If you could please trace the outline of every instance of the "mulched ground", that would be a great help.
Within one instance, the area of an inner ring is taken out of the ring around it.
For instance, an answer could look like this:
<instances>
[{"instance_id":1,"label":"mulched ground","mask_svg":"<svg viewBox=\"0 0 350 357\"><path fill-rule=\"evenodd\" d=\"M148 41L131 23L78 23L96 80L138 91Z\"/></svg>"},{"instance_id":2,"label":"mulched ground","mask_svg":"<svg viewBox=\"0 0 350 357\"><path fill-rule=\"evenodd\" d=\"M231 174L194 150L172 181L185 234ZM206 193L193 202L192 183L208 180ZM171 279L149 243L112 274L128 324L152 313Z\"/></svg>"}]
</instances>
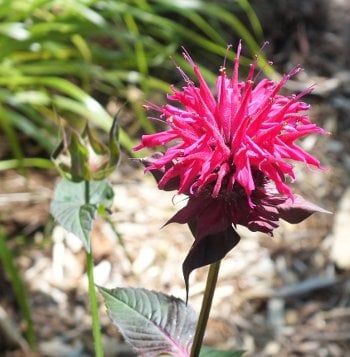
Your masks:
<instances>
[{"instance_id":1,"label":"mulched ground","mask_svg":"<svg viewBox=\"0 0 350 357\"><path fill-rule=\"evenodd\" d=\"M225 349L233 348L247 350L246 356L350 356L350 267L336 265L340 258L332 253L340 215L349 211L350 133L350 73L349 69L350 5L347 0L321 1L255 0L270 45L267 49L280 72L285 72L299 62L306 70L289 84L291 90L301 91L312 83L317 83L314 93L305 99L313 105L313 120L333 133L328 137L310 137L301 144L318 157L328 170L324 172L311 172L303 168L298 169L298 180L294 189L310 200L333 212L333 215L315 215L298 226L282 224L273 238L242 230L242 241L223 261L205 343ZM59 227L54 227L50 239L42 228L48 220L48 209L55 177L35 171L30 172L27 180L17 173L9 171L1 174L0 198L1 218L8 232L25 236L26 244L10 241L10 245L17 248L17 262L21 269L27 287L38 337L40 356L90 356L92 349L84 253L79 242ZM172 198L174 194L158 191L152 177L142 175L141 168L124 156L120 168L111 178L116 196L110 217L118 233L118 238L109 223L98 220L94 229L93 244L97 284L108 287L123 286L142 287L169 293L184 299L185 291L180 266L193 240L185 226L177 225L162 226L181 204L181 197ZM0 269L0 303L0 320L6 320L19 332L22 328L10 284ZM123 356L131 354L101 306L101 316L106 356ZM198 311L200 306L207 268L203 268L191 274L189 303ZM0 349L2 355L25 355L25 344L14 332L5 338L0 331ZM344 254L349 251L349 244L344 244ZM345 230L350 227L345 218ZM119 243L117 239L122 239L125 248Z\"/></svg>"}]
</instances>

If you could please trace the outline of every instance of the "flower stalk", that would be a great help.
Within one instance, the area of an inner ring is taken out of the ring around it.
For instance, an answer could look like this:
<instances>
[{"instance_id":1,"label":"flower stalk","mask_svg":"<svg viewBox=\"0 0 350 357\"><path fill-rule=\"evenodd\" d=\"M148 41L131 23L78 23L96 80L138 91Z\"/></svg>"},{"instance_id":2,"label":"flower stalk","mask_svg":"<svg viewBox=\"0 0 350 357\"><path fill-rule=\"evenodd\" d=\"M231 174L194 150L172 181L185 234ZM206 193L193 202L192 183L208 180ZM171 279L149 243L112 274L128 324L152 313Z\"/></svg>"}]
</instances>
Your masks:
<instances>
[{"instance_id":1,"label":"flower stalk","mask_svg":"<svg viewBox=\"0 0 350 357\"><path fill-rule=\"evenodd\" d=\"M93 260L91 249L90 252L86 251L86 258L88 281L88 286L90 306L92 319L92 330L93 334L95 357L103 357L103 349L101 333L101 329L99 320L97 299L96 294L94 278L93 265L94 267ZM85 204L89 204L90 190L90 181L84 181L85 185Z\"/></svg>"},{"instance_id":2,"label":"flower stalk","mask_svg":"<svg viewBox=\"0 0 350 357\"><path fill-rule=\"evenodd\" d=\"M197 324L193 343L191 351L190 357L198 357L201 349L204 336L212 304L214 294L218 277L221 260L218 261L210 265L204 294L200 313Z\"/></svg>"}]
</instances>

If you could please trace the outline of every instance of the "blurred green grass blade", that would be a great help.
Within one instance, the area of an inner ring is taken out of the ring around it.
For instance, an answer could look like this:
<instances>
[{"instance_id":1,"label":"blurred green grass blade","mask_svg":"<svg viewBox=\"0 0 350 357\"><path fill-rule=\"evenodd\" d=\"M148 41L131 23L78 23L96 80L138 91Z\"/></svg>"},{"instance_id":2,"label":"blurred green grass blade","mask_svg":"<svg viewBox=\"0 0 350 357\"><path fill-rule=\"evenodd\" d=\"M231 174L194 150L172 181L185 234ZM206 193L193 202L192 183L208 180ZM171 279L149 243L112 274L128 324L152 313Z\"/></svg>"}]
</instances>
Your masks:
<instances>
[{"instance_id":1,"label":"blurred green grass blade","mask_svg":"<svg viewBox=\"0 0 350 357\"><path fill-rule=\"evenodd\" d=\"M14 159L8 160L4 160L0 161L0 171L3 171L11 169L20 169L24 167L27 168L53 169L55 168L54 164L49 159L41 158L24 158L21 160Z\"/></svg>"},{"instance_id":2,"label":"blurred green grass blade","mask_svg":"<svg viewBox=\"0 0 350 357\"><path fill-rule=\"evenodd\" d=\"M231 51L227 53L226 46L219 44L176 22L153 13L145 13L139 9L129 6L125 4L117 3L118 5L115 7L116 11L130 11L138 20L143 20L145 24L155 25L162 29L167 29L166 32L157 31L158 36L168 41L169 33L172 33L180 35L191 43L196 43L196 45L206 50L210 53L218 55L223 58L227 55L227 58L233 60L235 54ZM259 46L244 25L239 21L237 17L218 6L210 4L207 4L199 9L208 16L212 15L216 18L233 27L246 44L254 54L258 53L261 46ZM274 72L263 57L264 56L259 56L259 64L261 64L262 70L269 73ZM251 62L251 59L241 56L241 63L248 66Z\"/></svg>"},{"instance_id":3,"label":"blurred green grass blade","mask_svg":"<svg viewBox=\"0 0 350 357\"><path fill-rule=\"evenodd\" d=\"M250 4L248 0L237 0L237 2L246 13L254 32L257 37L259 41L263 42L264 40L264 36L262 27L257 15L253 8Z\"/></svg>"},{"instance_id":4,"label":"blurred green grass blade","mask_svg":"<svg viewBox=\"0 0 350 357\"><path fill-rule=\"evenodd\" d=\"M134 45L137 64L139 71L146 80L141 80L141 86L144 92L148 92L148 85L147 76L149 72L147 60L144 49L143 44L141 39L140 41L140 36L138 27L133 17L130 13L126 13L124 17L125 22L130 32L134 34L136 37L135 45ZM147 118L143 109L138 100L130 100L134 112L139 123L146 133L153 133L155 130L151 121L147 120Z\"/></svg>"},{"instance_id":5,"label":"blurred green grass blade","mask_svg":"<svg viewBox=\"0 0 350 357\"><path fill-rule=\"evenodd\" d=\"M74 59L66 63L62 64L62 61L55 59L47 60L43 60L39 59L32 62L25 62L20 64L20 70L23 75L34 76L38 75L49 76L60 75L58 76L71 75L75 75L80 76L85 75L96 76L102 70L96 65L84 62L83 61Z\"/></svg>"},{"instance_id":6,"label":"blurred green grass blade","mask_svg":"<svg viewBox=\"0 0 350 357\"><path fill-rule=\"evenodd\" d=\"M204 13L209 14L213 13L215 17L222 20L233 28L238 36L241 37L244 42L253 52L257 52L260 47L252 36L249 31L243 23L234 14L227 11L221 7L213 4L209 4L201 9Z\"/></svg>"},{"instance_id":7,"label":"blurred green grass blade","mask_svg":"<svg viewBox=\"0 0 350 357\"><path fill-rule=\"evenodd\" d=\"M37 39L47 36L50 32L56 32L61 34L78 33L82 30L80 29L79 28L79 23L59 22L42 22L31 25L30 31L32 39L38 38Z\"/></svg>"},{"instance_id":8,"label":"blurred green grass blade","mask_svg":"<svg viewBox=\"0 0 350 357\"><path fill-rule=\"evenodd\" d=\"M134 140L126 133L124 129L120 128L119 129L119 141L122 146L128 151L131 156L135 156L135 154L132 150L132 148L136 146L136 144Z\"/></svg>"},{"instance_id":9,"label":"blurred green grass blade","mask_svg":"<svg viewBox=\"0 0 350 357\"><path fill-rule=\"evenodd\" d=\"M225 55L225 47L221 46L190 29L181 25L174 20L171 20L153 13L147 13L135 7L129 6L125 3L117 2L113 4L116 11L124 13L125 12L129 12L136 18L140 21L143 21L145 25L148 24L154 25L159 36L164 36L168 37L172 32L175 34L179 34L185 38L211 52L216 54ZM158 31L161 29L166 29L166 32Z\"/></svg>"},{"instance_id":10,"label":"blurred green grass blade","mask_svg":"<svg viewBox=\"0 0 350 357\"><path fill-rule=\"evenodd\" d=\"M55 124L56 126L57 118L57 114L53 115L50 115L51 111L45 106L37 106L35 107L23 104L15 106L16 110L22 115L23 114L28 120L32 121L34 125L41 128L41 130L47 133L46 138L52 135L56 135L57 131ZM51 120L53 116L54 120Z\"/></svg>"},{"instance_id":11,"label":"blurred green grass blade","mask_svg":"<svg viewBox=\"0 0 350 357\"><path fill-rule=\"evenodd\" d=\"M32 85L39 84L48 86L60 91L72 98L56 95L53 96L53 103L59 108L74 113L79 114L83 117L88 119L96 125L108 132L112 124L113 119L103 108L97 101L85 92L75 85L67 80L55 77L14 77L12 82L18 85ZM121 129L120 136L120 141L122 146L128 150L130 150L134 145L133 140ZM0 78L0 84L5 81L1 78Z\"/></svg>"},{"instance_id":12,"label":"blurred green grass blade","mask_svg":"<svg viewBox=\"0 0 350 357\"><path fill-rule=\"evenodd\" d=\"M178 1L158 0L157 4L161 12L164 9L176 12L178 12L181 17L187 18L200 30L215 42L220 43L225 46L224 36L211 26L208 21L198 14L198 10L199 6L194 4L191 7L190 2L182 3Z\"/></svg>"},{"instance_id":13,"label":"blurred green grass blade","mask_svg":"<svg viewBox=\"0 0 350 357\"><path fill-rule=\"evenodd\" d=\"M147 119L147 117L143 108L139 101L135 100L137 101L130 101L131 106L133 110L136 115L138 121L144 130L147 134L150 134L155 132L155 130L151 121Z\"/></svg>"},{"instance_id":14,"label":"blurred green grass blade","mask_svg":"<svg viewBox=\"0 0 350 357\"><path fill-rule=\"evenodd\" d=\"M130 71L124 70L110 70L106 71L102 78L109 79L110 83L114 85L116 89L121 81L132 82L138 84L143 81L148 81L148 89L158 90L168 92L170 91L170 84L167 82L154 76L149 76L145 77L138 73L137 76L134 76L134 79L131 78Z\"/></svg>"},{"instance_id":15,"label":"blurred green grass blade","mask_svg":"<svg viewBox=\"0 0 350 357\"><path fill-rule=\"evenodd\" d=\"M55 89L71 97L76 100L76 105L83 104L85 110L85 114L89 113L89 117L94 118L94 121L101 127L108 131L111 125L112 121L111 117L94 98L93 98L74 84L65 79L54 77L28 77L23 76L19 77L12 77L12 83L18 85L45 85ZM6 79L0 78L0 85L6 83Z\"/></svg>"},{"instance_id":16,"label":"blurred green grass blade","mask_svg":"<svg viewBox=\"0 0 350 357\"><path fill-rule=\"evenodd\" d=\"M208 18L220 20L231 26L237 36L241 38L254 54L258 53L262 43L258 44L252 36L246 26L234 14L218 4L199 1L194 1L174 2L167 0L159 0L158 4L170 6L175 10L176 8L180 14L185 13L189 14L189 13L194 12L198 14L205 14ZM174 22L171 26L169 18L163 20L168 22L168 26L176 28L181 33L187 31L189 36L201 46L220 55L225 55L226 46L223 42L223 38L220 38L219 46L217 47L212 43L195 32L191 31L187 28L180 28L183 26ZM244 9L252 19L254 13L253 9L243 2ZM259 22L257 18L255 18L254 22ZM215 35L216 41L217 39L217 35Z\"/></svg>"},{"instance_id":17,"label":"blurred green grass blade","mask_svg":"<svg viewBox=\"0 0 350 357\"><path fill-rule=\"evenodd\" d=\"M30 346L35 350L36 344L36 338L30 309L25 286L19 272L18 268L16 267L15 260L11 251L8 247L6 240L6 236L2 227L0 227L0 258L3 265L6 271L11 282L12 287L17 301L20 308L23 319L25 320L26 326L25 336Z\"/></svg>"},{"instance_id":18,"label":"blurred green grass blade","mask_svg":"<svg viewBox=\"0 0 350 357\"><path fill-rule=\"evenodd\" d=\"M74 11L79 15L83 17L90 22L98 26L102 26L106 25L106 22L103 16L102 16L96 11L95 11L90 7L83 4L86 1L75 1L77 0L70 1L64 0L66 1L62 1L62 5L60 5L64 7L66 6L69 10L69 11L73 10Z\"/></svg>"},{"instance_id":19,"label":"blurred green grass blade","mask_svg":"<svg viewBox=\"0 0 350 357\"><path fill-rule=\"evenodd\" d=\"M72 43L74 44L81 54L83 58L86 62L91 63L92 61L92 54L90 50L89 46L82 36L78 34L74 34L71 38Z\"/></svg>"},{"instance_id":20,"label":"blurred green grass blade","mask_svg":"<svg viewBox=\"0 0 350 357\"><path fill-rule=\"evenodd\" d=\"M170 89L170 84L162 80L155 77L150 76L147 78L150 89L159 90L165 92L170 92L171 88Z\"/></svg>"},{"instance_id":21,"label":"blurred green grass blade","mask_svg":"<svg viewBox=\"0 0 350 357\"><path fill-rule=\"evenodd\" d=\"M149 1L145 0L134 0L138 7L144 10L145 11L149 12L152 11L152 5L147 2Z\"/></svg>"},{"instance_id":22,"label":"blurred green grass blade","mask_svg":"<svg viewBox=\"0 0 350 357\"><path fill-rule=\"evenodd\" d=\"M259 54L258 59L258 64L262 71L268 76L273 78L277 78L278 76L274 69L271 66L266 59L260 52L262 44L258 45L254 38L252 36L249 31L237 17L233 14L226 11L220 7L209 3L206 7L202 7L206 14L214 13L217 18L223 21L234 28L236 32L243 40L243 44L249 47L253 55ZM243 58L242 59L241 63L244 63Z\"/></svg>"},{"instance_id":23,"label":"blurred green grass blade","mask_svg":"<svg viewBox=\"0 0 350 357\"><path fill-rule=\"evenodd\" d=\"M46 91L42 89L43 90L33 90L29 89L25 91L20 91L20 90L15 93L14 92L8 101L12 104L16 105L20 104L41 105L48 105L50 101L50 98Z\"/></svg>"},{"instance_id":24,"label":"blurred green grass blade","mask_svg":"<svg viewBox=\"0 0 350 357\"><path fill-rule=\"evenodd\" d=\"M225 44L224 37L216 30L211 26L209 24L206 20L197 13L193 11L188 11L183 13L183 15L189 18L193 24L194 24L213 41L223 45L224 46Z\"/></svg>"},{"instance_id":25,"label":"blurred green grass blade","mask_svg":"<svg viewBox=\"0 0 350 357\"><path fill-rule=\"evenodd\" d=\"M220 55L225 55L225 47L211 40L210 40L203 36L181 25L176 23L173 21L156 16L153 21L159 22L160 21L163 27L166 28L173 29L174 32L182 35L186 39L197 44L197 45L210 52Z\"/></svg>"},{"instance_id":26,"label":"blurred green grass blade","mask_svg":"<svg viewBox=\"0 0 350 357\"><path fill-rule=\"evenodd\" d=\"M126 13L124 17L124 20L130 32L135 36L136 40L134 45L137 64L139 70L143 75L147 75L149 71L148 70L148 66L146 57L142 41L139 39L141 38L137 24L134 19L134 18L130 13Z\"/></svg>"},{"instance_id":27,"label":"blurred green grass blade","mask_svg":"<svg viewBox=\"0 0 350 357\"><path fill-rule=\"evenodd\" d=\"M11 110L7 110L7 116L16 127L27 135L35 140L42 147L48 152L51 152L54 148L53 143L48 140L48 134L44 127L35 125L33 121L20 114L16 112Z\"/></svg>"},{"instance_id":28,"label":"blurred green grass blade","mask_svg":"<svg viewBox=\"0 0 350 357\"><path fill-rule=\"evenodd\" d=\"M55 107L59 112L68 114L63 116L69 123L71 118L74 122L74 118L67 113L76 114L80 117L88 120L92 122L99 127L105 130L105 131L109 131L110 127L112 123L112 117L106 112L103 113L103 117L98 115L101 114L99 110L97 114L95 110L91 110L86 106L84 102L80 102L74 99L60 95L53 95L52 101ZM77 117L75 114L74 116L76 119Z\"/></svg>"},{"instance_id":29,"label":"blurred green grass blade","mask_svg":"<svg viewBox=\"0 0 350 357\"><path fill-rule=\"evenodd\" d=\"M16 159L21 160L23 159L23 155L20 143L19 142L17 135L14 129L12 124L11 119L8 114L9 114L7 110L0 104L0 125L6 137L11 148L13 154Z\"/></svg>"}]
</instances>

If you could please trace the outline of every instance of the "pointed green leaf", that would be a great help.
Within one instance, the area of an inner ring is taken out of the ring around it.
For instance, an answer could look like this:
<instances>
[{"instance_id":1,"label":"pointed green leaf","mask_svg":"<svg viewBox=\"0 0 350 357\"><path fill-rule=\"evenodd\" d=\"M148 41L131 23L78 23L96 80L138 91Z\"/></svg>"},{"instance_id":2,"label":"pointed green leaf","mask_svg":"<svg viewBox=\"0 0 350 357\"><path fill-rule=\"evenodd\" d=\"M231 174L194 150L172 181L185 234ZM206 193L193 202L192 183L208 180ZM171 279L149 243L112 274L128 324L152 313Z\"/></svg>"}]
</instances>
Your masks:
<instances>
[{"instance_id":1,"label":"pointed green leaf","mask_svg":"<svg viewBox=\"0 0 350 357\"><path fill-rule=\"evenodd\" d=\"M109 176L116 168L119 162L120 157L119 134L119 127L117 123L117 114L114 119L110 130L109 135L108 148L97 142L93 137L91 130L87 126L87 131L89 142L93 149L97 154L105 155L109 160L101 164L98 170L93 173L93 180L100 180L105 178ZM102 149L105 150L105 153L102 152Z\"/></svg>"},{"instance_id":2,"label":"pointed green leaf","mask_svg":"<svg viewBox=\"0 0 350 357\"><path fill-rule=\"evenodd\" d=\"M125 339L139 355L150 357L166 354L179 357L188 357L190 354L190 349L195 329L196 319L195 313L193 309L185 304L185 302L175 297L156 292L138 288L118 288L111 290L104 288L100 288L100 291L104 297L108 312L110 317Z\"/></svg>"},{"instance_id":3,"label":"pointed green leaf","mask_svg":"<svg viewBox=\"0 0 350 357\"><path fill-rule=\"evenodd\" d=\"M85 181L89 181L91 177L89 166L89 154L88 150L86 146L82 141L79 134L78 134L72 130L71 133L71 141L68 147L71 159L71 165L70 172L72 176L72 180L75 182Z\"/></svg>"},{"instance_id":4,"label":"pointed green leaf","mask_svg":"<svg viewBox=\"0 0 350 357\"><path fill-rule=\"evenodd\" d=\"M212 348L205 346L204 345L201 349L199 356L200 357L240 357L246 352L242 350L232 351L225 351Z\"/></svg>"},{"instance_id":5,"label":"pointed green leaf","mask_svg":"<svg viewBox=\"0 0 350 357\"><path fill-rule=\"evenodd\" d=\"M119 161L120 156L119 137L119 127L117 121L117 115L116 115L113 121L109 135L109 139L110 159L110 165L116 165Z\"/></svg>"},{"instance_id":6,"label":"pointed green leaf","mask_svg":"<svg viewBox=\"0 0 350 357\"><path fill-rule=\"evenodd\" d=\"M90 234L97 209L99 205L109 206L113 197L113 190L109 183L105 181L90 181L89 198L89 204L85 203L85 182L75 183L63 178L58 184L55 190L54 198L51 204L51 213L58 223L64 227L68 231L77 236L82 242L86 250L90 253Z\"/></svg>"},{"instance_id":7,"label":"pointed green leaf","mask_svg":"<svg viewBox=\"0 0 350 357\"><path fill-rule=\"evenodd\" d=\"M84 137L87 136L89 144L91 145L91 147L96 154L101 155L106 155L108 154L108 150L106 146L96 138L93 132L88 123L86 123L86 126L82 136Z\"/></svg>"}]
</instances>

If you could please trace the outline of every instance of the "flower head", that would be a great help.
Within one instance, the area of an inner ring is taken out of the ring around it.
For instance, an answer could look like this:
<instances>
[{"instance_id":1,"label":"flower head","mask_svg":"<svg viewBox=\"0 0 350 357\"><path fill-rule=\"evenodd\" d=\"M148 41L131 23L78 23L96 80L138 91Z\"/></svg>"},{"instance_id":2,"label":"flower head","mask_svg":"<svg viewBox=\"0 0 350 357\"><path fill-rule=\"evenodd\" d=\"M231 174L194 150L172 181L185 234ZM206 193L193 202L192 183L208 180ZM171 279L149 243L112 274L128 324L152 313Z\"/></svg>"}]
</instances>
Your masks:
<instances>
[{"instance_id":1,"label":"flower head","mask_svg":"<svg viewBox=\"0 0 350 357\"><path fill-rule=\"evenodd\" d=\"M311 88L297 95L287 96L280 94L280 90L291 77L301 71L300 67L296 67L277 83L268 79L263 79L256 84L255 75L256 62L252 63L245 81L239 81L239 63L241 48L239 43L232 76L228 77L225 66L221 68L216 85L216 97L211 91L197 66L185 50L184 56L191 65L198 82L198 86L180 69L186 84L180 91L172 87L172 94L167 96L170 101L179 103L180 107L169 104L159 107L151 104L148 108L160 112L160 117L169 125L166 130L155 134L143 135L141 143L135 150L163 145L168 145L164 153L158 153L147 159L142 160L147 171L151 171L157 179L159 188L165 190L174 190L186 194L189 198L186 206L167 222L189 223L196 240L191 250L210 238L232 230L232 225L240 224L252 230L270 233L278 226L279 217L296 224L314 212L322 209L305 201L293 193L287 183L286 178L295 179L292 161L297 161L320 168L320 162L295 143L297 139L313 133L325 134L325 131L310 121L307 112L310 106L299 99L310 92ZM238 243L237 239L230 245Z\"/></svg>"}]
</instances>

